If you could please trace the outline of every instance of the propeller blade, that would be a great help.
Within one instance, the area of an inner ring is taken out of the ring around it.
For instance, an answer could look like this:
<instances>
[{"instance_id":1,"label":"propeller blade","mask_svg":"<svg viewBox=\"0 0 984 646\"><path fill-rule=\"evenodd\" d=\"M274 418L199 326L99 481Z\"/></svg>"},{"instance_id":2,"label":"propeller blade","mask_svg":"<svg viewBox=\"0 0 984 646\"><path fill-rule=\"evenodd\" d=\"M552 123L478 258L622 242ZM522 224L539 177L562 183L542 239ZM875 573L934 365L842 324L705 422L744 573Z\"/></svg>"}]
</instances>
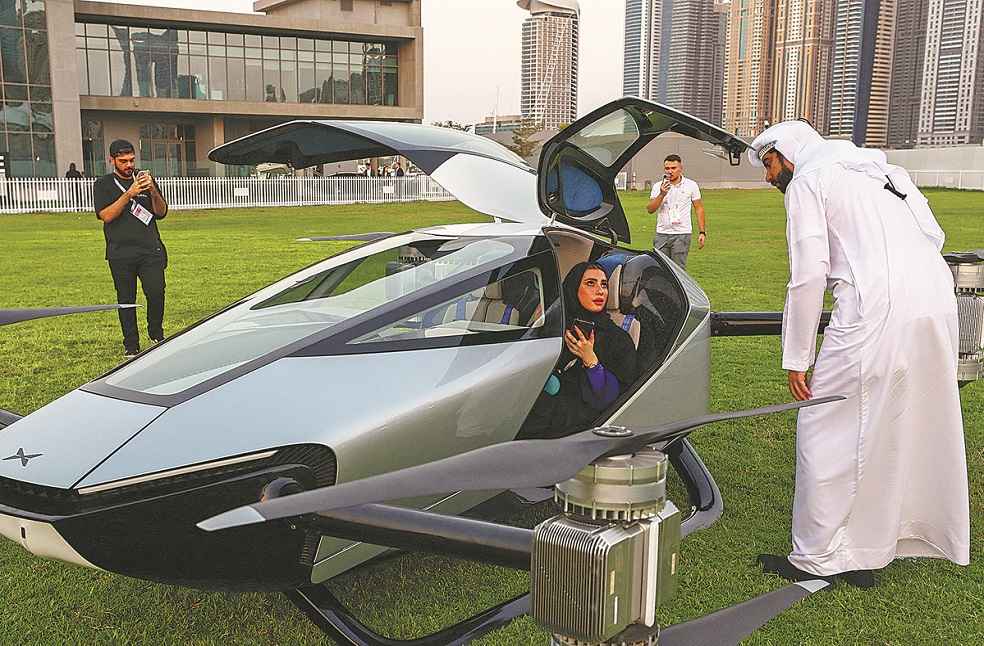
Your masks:
<instances>
[{"instance_id":1,"label":"propeller blade","mask_svg":"<svg viewBox=\"0 0 984 646\"><path fill-rule=\"evenodd\" d=\"M389 232L367 232L367 233L330 236L318 236L297 238L296 241L301 242L332 241L366 241L366 242L378 240L395 235L395 233Z\"/></svg>"},{"instance_id":2,"label":"propeller blade","mask_svg":"<svg viewBox=\"0 0 984 646\"><path fill-rule=\"evenodd\" d=\"M69 307L60 307L25 309L0 309L0 325L7 325L29 320L80 313L94 312L139 307L135 304L113 304L111 305L104 305Z\"/></svg>"},{"instance_id":3,"label":"propeller blade","mask_svg":"<svg viewBox=\"0 0 984 646\"><path fill-rule=\"evenodd\" d=\"M670 626L661 630L658 639L659 646L734 646L793 605L811 594L829 586L828 582L817 579L792 584L741 603L684 623Z\"/></svg>"},{"instance_id":4,"label":"propeller blade","mask_svg":"<svg viewBox=\"0 0 984 646\"><path fill-rule=\"evenodd\" d=\"M714 422L757 415L771 414L825 403L844 398L838 396L772 406L756 409L707 415L671 423L629 435L599 435L592 429L561 439L512 441L492 445L432 462L333 486L324 487L234 509L202 521L197 526L208 531L372 503L459 491L480 491L549 486L572 478L584 467L602 456L632 453L648 444L676 441L699 427Z\"/></svg>"}]
</instances>

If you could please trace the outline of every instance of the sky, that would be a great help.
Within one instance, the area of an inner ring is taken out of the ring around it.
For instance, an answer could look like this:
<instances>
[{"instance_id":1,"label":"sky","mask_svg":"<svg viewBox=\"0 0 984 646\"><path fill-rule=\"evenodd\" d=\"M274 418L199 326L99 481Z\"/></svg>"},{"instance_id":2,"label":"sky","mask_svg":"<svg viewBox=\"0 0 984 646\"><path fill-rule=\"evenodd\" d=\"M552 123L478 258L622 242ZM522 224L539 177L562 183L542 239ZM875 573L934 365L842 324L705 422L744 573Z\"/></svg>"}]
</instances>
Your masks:
<instances>
[{"instance_id":1,"label":"sky","mask_svg":"<svg viewBox=\"0 0 984 646\"><path fill-rule=\"evenodd\" d=\"M529 13L516 6L515 0L423 0L422 17L424 32L424 123L451 120L466 124L480 121L493 113L498 99L498 114L519 114L520 97L521 25ZM621 96L624 0L580 0L581 11L580 28L578 114L583 115L606 102ZM109 0L121 3L223 11L252 12L252 0Z\"/></svg>"}]
</instances>

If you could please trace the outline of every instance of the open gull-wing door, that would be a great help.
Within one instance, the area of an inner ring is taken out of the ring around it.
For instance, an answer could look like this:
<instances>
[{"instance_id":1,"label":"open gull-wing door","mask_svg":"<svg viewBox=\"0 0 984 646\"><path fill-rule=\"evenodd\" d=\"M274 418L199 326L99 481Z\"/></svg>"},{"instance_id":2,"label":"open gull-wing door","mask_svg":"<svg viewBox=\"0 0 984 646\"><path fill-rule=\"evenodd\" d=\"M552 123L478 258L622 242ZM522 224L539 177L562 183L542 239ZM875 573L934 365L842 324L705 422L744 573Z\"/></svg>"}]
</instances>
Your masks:
<instances>
[{"instance_id":1,"label":"open gull-wing door","mask_svg":"<svg viewBox=\"0 0 984 646\"><path fill-rule=\"evenodd\" d=\"M539 161L537 195L541 212L576 227L604 234L613 234L626 243L630 241L629 228L615 189L616 176L630 159L653 139L664 132L676 132L723 147L733 165L738 165L741 154L750 144L714 125L660 104L627 96L612 102L577 120L548 141L543 147Z\"/></svg>"},{"instance_id":2,"label":"open gull-wing door","mask_svg":"<svg viewBox=\"0 0 984 646\"><path fill-rule=\"evenodd\" d=\"M254 165L266 162L284 163L298 169L320 164L381 156L400 155L410 160L467 206L482 213L509 221L534 224L547 221L538 208L536 199L535 172L518 156L499 144L487 138L448 128L393 122L318 120L298 120L279 125L221 145L210 152L209 159L224 164Z\"/></svg>"}]
</instances>

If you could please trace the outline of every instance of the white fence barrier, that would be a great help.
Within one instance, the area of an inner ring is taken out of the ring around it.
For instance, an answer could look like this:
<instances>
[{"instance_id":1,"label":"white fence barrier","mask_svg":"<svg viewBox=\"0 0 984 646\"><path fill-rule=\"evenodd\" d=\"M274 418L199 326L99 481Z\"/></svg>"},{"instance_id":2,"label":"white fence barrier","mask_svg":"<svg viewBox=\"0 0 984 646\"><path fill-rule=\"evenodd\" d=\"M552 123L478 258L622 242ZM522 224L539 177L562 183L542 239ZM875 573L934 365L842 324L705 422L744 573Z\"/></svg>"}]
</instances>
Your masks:
<instances>
[{"instance_id":1,"label":"white fence barrier","mask_svg":"<svg viewBox=\"0 0 984 646\"><path fill-rule=\"evenodd\" d=\"M272 207L364 203L382 203L454 200L453 196L429 176L420 175L400 178L376 177L290 177L269 179L249 178L156 178L171 209L231 208L236 207ZM0 176L0 213L93 211L92 188L95 179L35 178L6 179Z\"/></svg>"},{"instance_id":2,"label":"white fence barrier","mask_svg":"<svg viewBox=\"0 0 984 646\"><path fill-rule=\"evenodd\" d=\"M967 190L984 190L984 170L973 170L969 171L959 170L910 170L910 175L917 186L922 187L928 187L951 188Z\"/></svg>"}]
</instances>

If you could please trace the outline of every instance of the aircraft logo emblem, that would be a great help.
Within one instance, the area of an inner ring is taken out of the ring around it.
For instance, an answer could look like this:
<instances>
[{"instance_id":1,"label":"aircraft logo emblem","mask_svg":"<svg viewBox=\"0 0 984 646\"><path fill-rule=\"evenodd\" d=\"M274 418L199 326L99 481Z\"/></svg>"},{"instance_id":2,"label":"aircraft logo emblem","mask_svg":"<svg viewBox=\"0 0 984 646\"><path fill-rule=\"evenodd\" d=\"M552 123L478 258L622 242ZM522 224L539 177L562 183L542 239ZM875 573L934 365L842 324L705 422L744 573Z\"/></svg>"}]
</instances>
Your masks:
<instances>
[{"instance_id":1,"label":"aircraft logo emblem","mask_svg":"<svg viewBox=\"0 0 984 646\"><path fill-rule=\"evenodd\" d=\"M20 447L16 454L3 458L4 461L18 459L21 461L22 467L26 467L31 459L42 456L44 454L25 454L24 449Z\"/></svg>"}]
</instances>

